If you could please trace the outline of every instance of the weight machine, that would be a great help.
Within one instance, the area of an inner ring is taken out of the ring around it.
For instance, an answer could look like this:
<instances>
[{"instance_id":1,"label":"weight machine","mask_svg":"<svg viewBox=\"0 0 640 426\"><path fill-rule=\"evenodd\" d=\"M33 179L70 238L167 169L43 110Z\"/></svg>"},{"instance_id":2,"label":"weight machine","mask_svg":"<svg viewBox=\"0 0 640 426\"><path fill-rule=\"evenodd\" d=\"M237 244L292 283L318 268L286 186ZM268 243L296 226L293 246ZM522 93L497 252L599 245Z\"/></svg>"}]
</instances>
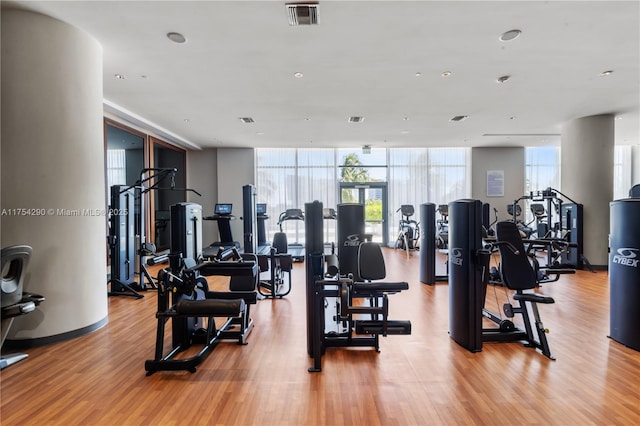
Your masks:
<instances>
[{"instance_id":1,"label":"weight machine","mask_svg":"<svg viewBox=\"0 0 640 426\"><path fill-rule=\"evenodd\" d=\"M197 367L208 355L220 341L228 339L237 340L239 344L246 344L247 337L254 325L250 317L250 305L257 302L256 287L259 275L257 256L251 253L240 254L237 248L220 249L214 258L206 262L200 262L202 251L202 206L194 203L179 203L171 206L171 242L170 267L162 270L158 277L158 295L156 344L154 359L145 361L147 376L162 370L186 370L194 373ZM229 291L210 291L205 276L230 276ZM166 354L164 349L166 323L171 319L172 347ZM182 358L178 355L196 343L203 344L197 354L189 358ZM227 318L222 326L216 327L215 318Z\"/></svg>"},{"instance_id":2,"label":"weight machine","mask_svg":"<svg viewBox=\"0 0 640 426\"><path fill-rule=\"evenodd\" d=\"M324 255L322 203L316 201L305 205L306 264L307 334L307 349L309 356L313 358L313 366L308 369L309 372L321 372L322 357L327 347L372 347L379 352L379 337L394 334L411 334L411 321L394 321L388 319L389 309L388 295L408 289L408 282L381 282L385 275L384 260L379 245L371 242L364 242L364 206L360 204L338 204L338 255L357 253L356 262L357 274L344 274L349 268L338 267L335 255ZM335 314L328 318L339 326L340 331L326 330L328 308L336 307ZM357 300L368 300L370 304L353 303ZM330 259L327 269L328 274L325 273L325 262Z\"/></svg>"},{"instance_id":3,"label":"weight machine","mask_svg":"<svg viewBox=\"0 0 640 426\"><path fill-rule=\"evenodd\" d=\"M537 224L538 238L525 242L529 245L528 251L539 249L546 249L547 259L546 267L551 269L556 268L560 269L564 268L581 269L585 266L593 272L590 264L583 253L583 205L578 203L559 191L550 187L541 191L531 191L528 195L524 195L513 202L512 207L514 213L522 200L529 200L538 202L531 205ZM545 207L542 203L546 204L546 212L542 211ZM564 202L564 198L570 202Z\"/></svg>"},{"instance_id":4,"label":"weight machine","mask_svg":"<svg viewBox=\"0 0 640 426\"><path fill-rule=\"evenodd\" d=\"M537 348L547 357L553 360L546 337L547 331L542 323L537 304L554 304L553 298L530 292L538 285L536 274L529 261L519 232L514 222L497 222L496 227L496 240L488 244L482 239L482 203L478 200L465 200L453 201L450 205L452 229L450 241L449 298L449 333L451 338L459 344L472 352L482 351L483 342L524 342L525 346ZM486 289L488 280L489 261L493 248L500 250L501 262L501 273L506 287L515 293L512 298L519 303L515 306L507 302L503 307L507 320L485 308ZM517 328L511 319L517 314L521 315L525 330ZM489 319L499 327L483 328L483 318ZM531 325L529 306L533 314L535 328Z\"/></svg>"},{"instance_id":5,"label":"weight machine","mask_svg":"<svg viewBox=\"0 0 640 426\"><path fill-rule=\"evenodd\" d=\"M158 321L154 359L145 361L145 368L148 376L158 371L171 371L186 370L194 374L198 365L203 362L220 341L229 338L238 339L238 343L244 344L248 331L246 327L238 328L237 323L245 325L248 321L248 303L239 293L227 292L225 298L218 292L210 292L204 275L246 276L255 281L258 272L257 263L243 260L235 248L227 250L232 253L233 258L220 257L211 261L198 264L182 259L180 254L171 254L171 263L180 265L179 270L172 269L163 269L158 277L158 304L156 316ZM168 352L164 351L166 322L172 321L172 347ZM201 348L193 357L179 359L178 355L194 344L202 344ZM214 319L219 317L227 317L226 322L218 328ZM204 323L201 319L206 319L206 328Z\"/></svg>"},{"instance_id":6,"label":"weight machine","mask_svg":"<svg viewBox=\"0 0 640 426\"><path fill-rule=\"evenodd\" d=\"M127 296L137 298L144 297L139 291L146 291L150 287L156 290L157 286L145 266L167 261L166 256L154 257L156 249L154 244L146 241L145 230L145 195L152 190L168 190L189 191L201 196L199 192L186 188L175 188L175 178L176 168L146 168L141 171L139 180L133 185L115 185L110 188L109 233L107 240L110 250L111 266L111 274L107 284L111 286L108 296ZM169 188L159 186L168 180L170 181ZM135 200L139 200L139 210L137 213ZM136 275L140 281L136 283Z\"/></svg>"}]
</instances>

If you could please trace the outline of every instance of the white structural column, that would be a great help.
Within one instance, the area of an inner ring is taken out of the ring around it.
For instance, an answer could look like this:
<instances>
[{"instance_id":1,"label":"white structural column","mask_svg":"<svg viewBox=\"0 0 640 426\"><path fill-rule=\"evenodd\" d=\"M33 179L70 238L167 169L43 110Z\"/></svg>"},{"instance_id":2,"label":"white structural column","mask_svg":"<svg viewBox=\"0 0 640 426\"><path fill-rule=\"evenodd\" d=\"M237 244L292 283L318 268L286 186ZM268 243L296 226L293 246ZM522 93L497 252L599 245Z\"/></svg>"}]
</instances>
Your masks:
<instances>
[{"instance_id":1,"label":"white structural column","mask_svg":"<svg viewBox=\"0 0 640 426\"><path fill-rule=\"evenodd\" d=\"M47 299L34 312L17 318L7 338L35 345L76 336L98 328L107 323L106 237L102 87L102 47L83 31L46 16L19 10L3 9L1 20L1 97L2 101L1 144L1 239L2 247L17 244L27 244L34 248L24 290L42 295Z\"/></svg>"},{"instance_id":2,"label":"white structural column","mask_svg":"<svg viewBox=\"0 0 640 426\"><path fill-rule=\"evenodd\" d=\"M561 139L561 178L562 192L584 206L584 254L591 264L598 266L606 266L608 262L608 246L609 218L610 214L609 205L613 198L614 127L614 115L599 115L574 119L563 128Z\"/></svg>"}]
</instances>

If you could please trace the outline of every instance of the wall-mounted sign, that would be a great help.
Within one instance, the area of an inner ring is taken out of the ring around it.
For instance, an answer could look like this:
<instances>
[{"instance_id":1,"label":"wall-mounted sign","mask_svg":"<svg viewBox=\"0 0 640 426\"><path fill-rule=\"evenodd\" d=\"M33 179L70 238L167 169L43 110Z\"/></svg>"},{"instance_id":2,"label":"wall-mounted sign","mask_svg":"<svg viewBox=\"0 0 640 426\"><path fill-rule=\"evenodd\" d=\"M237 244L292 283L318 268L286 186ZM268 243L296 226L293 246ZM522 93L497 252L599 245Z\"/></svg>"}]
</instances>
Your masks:
<instances>
[{"instance_id":1,"label":"wall-mounted sign","mask_svg":"<svg viewBox=\"0 0 640 426\"><path fill-rule=\"evenodd\" d=\"M488 170L487 173L487 197L504 197L504 170Z\"/></svg>"}]
</instances>

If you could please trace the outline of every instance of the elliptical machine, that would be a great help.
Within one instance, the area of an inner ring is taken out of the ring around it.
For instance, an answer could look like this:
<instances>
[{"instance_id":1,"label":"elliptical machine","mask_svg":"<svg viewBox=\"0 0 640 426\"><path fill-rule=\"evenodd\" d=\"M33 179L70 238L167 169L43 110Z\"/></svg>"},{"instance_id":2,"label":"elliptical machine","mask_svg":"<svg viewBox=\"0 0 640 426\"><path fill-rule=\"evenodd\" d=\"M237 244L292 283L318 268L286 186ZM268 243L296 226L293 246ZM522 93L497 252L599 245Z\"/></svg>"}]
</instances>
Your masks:
<instances>
[{"instance_id":1,"label":"elliptical machine","mask_svg":"<svg viewBox=\"0 0 640 426\"><path fill-rule=\"evenodd\" d=\"M436 235L437 239L436 242L437 248L443 250L448 249L449 233L448 210L448 204L442 204L438 206L437 210L441 218L437 220L437 231Z\"/></svg>"},{"instance_id":2,"label":"elliptical machine","mask_svg":"<svg viewBox=\"0 0 640 426\"><path fill-rule=\"evenodd\" d=\"M420 234L419 222L409 218L414 215L414 205L402 205L396 212L401 212L402 217L399 223L399 231L396 243L395 248L400 248L407 251L414 250L418 250Z\"/></svg>"}]
</instances>

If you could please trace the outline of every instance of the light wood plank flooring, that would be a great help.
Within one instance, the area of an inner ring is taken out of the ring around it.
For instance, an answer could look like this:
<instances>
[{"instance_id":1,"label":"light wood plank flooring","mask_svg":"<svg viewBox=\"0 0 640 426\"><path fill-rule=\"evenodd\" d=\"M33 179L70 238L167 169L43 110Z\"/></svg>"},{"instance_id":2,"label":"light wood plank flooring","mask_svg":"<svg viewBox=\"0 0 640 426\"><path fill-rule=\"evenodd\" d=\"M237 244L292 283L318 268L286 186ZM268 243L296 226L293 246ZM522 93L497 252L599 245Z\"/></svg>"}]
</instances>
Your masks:
<instances>
[{"instance_id":1,"label":"light wood plank flooring","mask_svg":"<svg viewBox=\"0 0 640 426\"><path fill-rule=\"evenodd\" d=\"M487 343L480 353L470 353L448 337L448 285L442 282L432 287L419 283L418 255L390 249L385 251L389 279L409 281L411 290L390 297L392 318L412 320L413 335L382 337L380 354L370 349L327 349L321 374L306 372L312 361L307 354L304 273L304 264L294 266L294 291L283 300L261 300L251 311L256 325L245 346L223 341L195 372L159 372L147 378L143 363L154 356L156 293L147 291L143 300L117 297L109 298L109 325L75 340L28 350L30 358L1 371L1 425L365 425L431 425L476 424L489 425L544 424L565 425L640 424L640 353L607 338L609 330L608 273L582 271L540 288L540 292L555 298L557 304L540 306L552 352L558 360L549 360L536 351L516 343ZM501 305L505 296L502 288L488 288L487 306ZM220 286L223 279L212 280Z\"/></svg>"}]
</instances>

